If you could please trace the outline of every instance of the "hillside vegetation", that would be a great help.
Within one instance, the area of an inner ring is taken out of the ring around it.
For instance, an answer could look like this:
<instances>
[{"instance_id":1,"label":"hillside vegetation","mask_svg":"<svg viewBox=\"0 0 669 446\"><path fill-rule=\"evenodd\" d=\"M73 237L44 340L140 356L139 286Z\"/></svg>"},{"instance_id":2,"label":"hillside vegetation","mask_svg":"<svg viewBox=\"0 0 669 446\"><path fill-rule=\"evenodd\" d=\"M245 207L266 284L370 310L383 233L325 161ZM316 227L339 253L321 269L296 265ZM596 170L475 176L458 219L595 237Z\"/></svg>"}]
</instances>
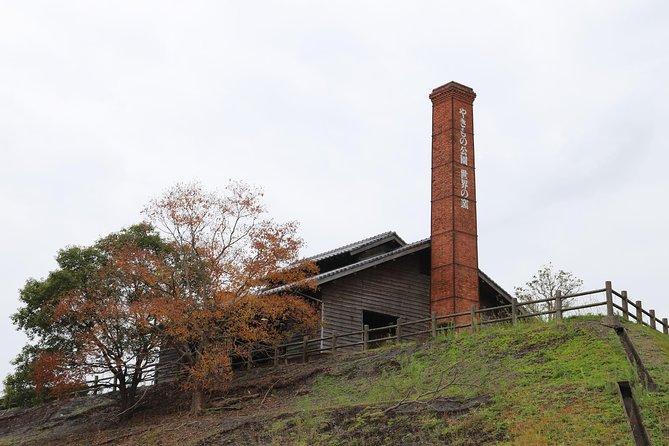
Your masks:
<instances>
[{"instance_id":1,"label":"hillside vegetation","mask_svg":"<svg viewBox=\"0 0 669 446\"><path fill-rule=\"evenodd\" d=\"M367 352L331 355L309 363L264 367L238 373L225 394L215 396L210 410L198 417L186 416L187 401L180 394L160 386L150 390L144 398L145 408L128 423L109 419L113 406L109 397L87 397L64 406L56 403L36 409L5 411L0 417L0 444L128 444L153 445L176 444L205 445L213 444L340 445L420 444L476 445L495 444L532 445L568 444L579 445L634 445L615 382L631 380L653 445L669 445L669 337L635 325L625 325L650 374L660 387L655 393L643 390L614 330L594 318L572 318L560 323L529 323L512 326L487 327L477 334L463 332L446 335L422 344L409 343L384 347Z\"/></svg>"}]
</instances>

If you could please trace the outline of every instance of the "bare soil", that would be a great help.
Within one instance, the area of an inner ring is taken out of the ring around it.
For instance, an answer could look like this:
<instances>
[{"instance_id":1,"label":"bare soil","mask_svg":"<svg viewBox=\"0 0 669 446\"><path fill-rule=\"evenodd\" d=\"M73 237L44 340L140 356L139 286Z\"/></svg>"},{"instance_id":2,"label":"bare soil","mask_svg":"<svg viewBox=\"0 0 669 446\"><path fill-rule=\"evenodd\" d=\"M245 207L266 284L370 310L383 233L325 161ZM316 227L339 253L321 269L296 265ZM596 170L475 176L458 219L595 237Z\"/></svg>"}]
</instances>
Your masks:
<instances>
[{"instance_id":1,"label":"bare soil","mask_svg":"<svg viewBox=\"0 0 669 446\"><path fill-rule=\"evenodd\" d=\"M222 444L266 444L271 441L264 429L271 424L291 419L295 413L293 400L308 393L310 384L315 376L327 375L348 377L373 376L384 370L400 369L396 358L400 349L385 349L377 353L328 355L308 363L261 367L237 372L224 391L211 396L207 410L199 416L189 416L189 395L185 394L175 385L164 384L148 387L144 393L140 392L141 401L131 420L120 420L116 398L113 394L80 397L64 401L57 401L35 408L5 410L0 412L0 445L138 445L192 444L197 445ZM424 413L431 413L438 417L457 416L476 406L486 403L485 399L463 400L440 398L428 406L421 404L407 404L384 416L384 428L396 430L403 424L409 430L415 425L411 419ZM362 406L353 406L329 410L328 419L333 420L320 428L323 432L336 431L341 435L358 416L370 408ZM420 348L417 346L404 346L403 352Z\"/></svg>"}]
</instances>

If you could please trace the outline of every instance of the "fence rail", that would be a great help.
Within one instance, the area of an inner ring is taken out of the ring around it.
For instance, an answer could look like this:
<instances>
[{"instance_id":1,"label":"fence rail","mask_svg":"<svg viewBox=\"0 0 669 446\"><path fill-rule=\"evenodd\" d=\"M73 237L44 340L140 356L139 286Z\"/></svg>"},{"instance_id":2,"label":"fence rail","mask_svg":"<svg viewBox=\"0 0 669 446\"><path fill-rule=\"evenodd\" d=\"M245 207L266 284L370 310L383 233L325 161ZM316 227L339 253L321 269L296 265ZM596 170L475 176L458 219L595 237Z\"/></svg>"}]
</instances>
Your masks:
<instances>
[{"instance_id":1,"label":"fence rail","mask_svg":"<svg viewBox=\"0 0 669 446\"><path fill-rule=\"evenodd\" d=\"M503 323L517 324L523 319L539 319L547 316L559 321L563 319L564 313L601 308L605 310L598 314L611 318L619 317L626 321L631 320L669 335L669 324L667 318L657 319L654 309L644 309L640 300L631 301L626 290L619 292L613 289L611 282L607 281L604 288L561 296L559 291L555 297L521 302L514 298L512 303L495 307L481 308L474 306L468 311L439 316L433 311L429 317L407 321L400 317L395 325L370 328L367 324L360 330L343 333L337 333L333 331L331 335L315 338L304 336L302 340L256 349L250 352L248 358L232 361L232 367L250 367L261 363L277 365L282 362L286 363L298 361L305 363L312 357L324 354L329 354L352 347L365 351L382 343L394 342L399 343L412 340L424 339L429 335L433 338L446 331L468 329L474 334L484 325ZM182 375L179 371L160 370L167 369L173 364L154 363L144 369L145 385L160 381L172 380ZM87 382L88 388L83 391L96 393L102 389L116 388L113 377L96 378ZM573 305L575 299L595 296L603 294L606 298ZM370 339L370 333L377 333L387 331L388 336ZM532 311L538 304L547 304L548 310ZM417 326L418 330L409 332L406 328ZM325 341L330 343L329 347L323 347Z\"/></svg>"}]
</instances>

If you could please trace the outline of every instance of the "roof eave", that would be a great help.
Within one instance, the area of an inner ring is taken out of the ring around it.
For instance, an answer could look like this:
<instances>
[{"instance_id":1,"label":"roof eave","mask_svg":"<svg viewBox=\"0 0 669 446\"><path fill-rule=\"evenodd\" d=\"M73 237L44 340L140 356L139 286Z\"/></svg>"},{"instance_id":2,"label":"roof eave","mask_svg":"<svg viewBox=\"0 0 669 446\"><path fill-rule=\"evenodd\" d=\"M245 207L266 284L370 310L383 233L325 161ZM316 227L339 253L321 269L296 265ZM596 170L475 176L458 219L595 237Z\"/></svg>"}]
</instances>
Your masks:
<instances>
[{"instance_id":1,"label":"roof eave","mask_svg":"<svg viewBox=\"0 0 669 446\"><path fill-rule=\"evenodd\" d=\"M338 279L387 262L429 248L430 244L430 240L424 240L419 242L399 248L397 250L364 260L352 265L341 268L341 271L336 270L323 274L323 277L315 276L314 278L319 285L336 280Z\"/></svg>"},{"instance_id":2,"label":"roof eave","mask_svg":"<svg viewBox=\"0 0 669 446\"><path fill-rule=\"evenodd\" d=\"M511 304L514 298L499 285L493 280L489 276L479 269L479 277L484 281L503 298Z\"/></svg>"}]
</instances>

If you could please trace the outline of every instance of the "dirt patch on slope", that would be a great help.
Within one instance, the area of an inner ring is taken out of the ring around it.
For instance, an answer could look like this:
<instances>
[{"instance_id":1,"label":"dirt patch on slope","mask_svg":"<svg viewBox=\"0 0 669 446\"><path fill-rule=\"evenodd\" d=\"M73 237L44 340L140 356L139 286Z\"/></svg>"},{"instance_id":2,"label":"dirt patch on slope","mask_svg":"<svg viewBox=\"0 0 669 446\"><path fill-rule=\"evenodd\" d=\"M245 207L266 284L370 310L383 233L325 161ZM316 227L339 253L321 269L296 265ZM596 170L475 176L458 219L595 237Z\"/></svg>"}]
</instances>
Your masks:
<instances>
[{"instance_id":1,"label":"dirt patch on slope","mask_svg":"<svg viewBox=\"0 0 669 446\"><path fill-rule=\"evenodd\" d=\"M0 444L30 445L69 444L78 445L133 444L165 444L180 443L179 438L190 438L194 444L206 433L217 432L217 435L263 423L283 417L295 398L308 393L310 384L316 376L330 375L339 376L372 376L384 369L399 369L399 363L395 358L407 346L364 354L347 354L325 355L306 364L291 364L274 367L264 366L236 372L235 377L223 391L212 395L209 410L199 417L189 417L189 395L185 394L176 386L163 384L149 387L144 393L140 392L141 401L133 418L126 421L119 419L117 402L113 395L88 396L61 402L56 401L36 408L12 409L0 412Z\"/></svg>"}]
</instances>

